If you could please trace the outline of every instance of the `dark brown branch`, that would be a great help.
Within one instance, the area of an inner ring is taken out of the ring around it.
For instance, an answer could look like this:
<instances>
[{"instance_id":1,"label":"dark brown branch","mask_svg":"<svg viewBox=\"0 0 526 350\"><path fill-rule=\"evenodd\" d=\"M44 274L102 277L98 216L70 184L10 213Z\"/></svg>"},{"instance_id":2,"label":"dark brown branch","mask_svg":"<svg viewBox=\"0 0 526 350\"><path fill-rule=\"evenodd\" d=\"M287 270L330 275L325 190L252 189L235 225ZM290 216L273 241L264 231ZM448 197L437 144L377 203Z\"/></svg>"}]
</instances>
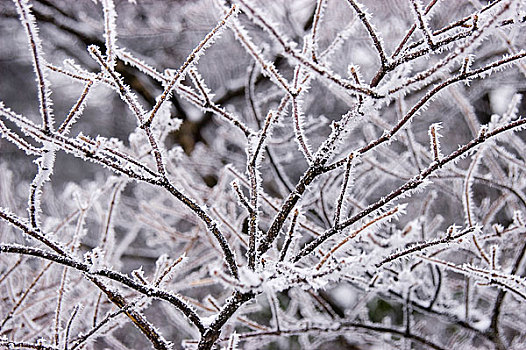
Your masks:
<instances>
[{"instance_id":1,"label":"dark brown branch","mask_svg":"<svg viewBox=\"0 0 526 350\"><path fill-rule=\"evenodd\" d=\"M380 58L381 66L383 68L387 67L388 63L388 60L385 53L380 40L376 32L371 24L368 19L366 14L357 3L353 0L346 0L355 11L365 27L366 27L367 31L373 42L375 48Z\"/></svg>"},{"instance_id":2,"label":"dark brown branch","mask_svg":"<svg viewBox=\"0 0 526 350\"><path fill-rule=\"evenodd\" d=\"M164 290L144 285L137 282L122 273L102 268L93 270L91 266L63 255L59 255L51 252L36 248L16 245L0 244L0 252L20 254L38 257L47 260L69 267L84 273L91 278L98 276L107 278L122 284L140 293L149 297L161 299L166 301L173 305L183 313L202 333L205 329L198 315L179 297Z\"/></svg>"}]
</instances>

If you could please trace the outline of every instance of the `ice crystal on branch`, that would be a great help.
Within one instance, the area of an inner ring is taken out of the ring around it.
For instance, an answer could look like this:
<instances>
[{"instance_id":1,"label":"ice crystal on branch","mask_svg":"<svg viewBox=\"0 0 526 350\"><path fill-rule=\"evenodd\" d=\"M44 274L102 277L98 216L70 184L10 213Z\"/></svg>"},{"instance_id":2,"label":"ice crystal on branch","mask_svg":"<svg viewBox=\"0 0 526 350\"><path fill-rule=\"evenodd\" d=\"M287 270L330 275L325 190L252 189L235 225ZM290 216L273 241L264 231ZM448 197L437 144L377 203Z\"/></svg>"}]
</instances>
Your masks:
<instances>
[{"instance_id":1,"label":"ice crystal on branch","mask_svg":"<svg viewBox=\"0 0 526 350\"><path fill-rule=\"evenodd\" d=\"M213 0L136 2L116 1L15 0L0 2L0 229L0 347L51 349L218 349L412 348L417 349L524 349L526 320L525 241L526 210L525 71L524 1L350 0Z\"/></svg>"}]
</instances>

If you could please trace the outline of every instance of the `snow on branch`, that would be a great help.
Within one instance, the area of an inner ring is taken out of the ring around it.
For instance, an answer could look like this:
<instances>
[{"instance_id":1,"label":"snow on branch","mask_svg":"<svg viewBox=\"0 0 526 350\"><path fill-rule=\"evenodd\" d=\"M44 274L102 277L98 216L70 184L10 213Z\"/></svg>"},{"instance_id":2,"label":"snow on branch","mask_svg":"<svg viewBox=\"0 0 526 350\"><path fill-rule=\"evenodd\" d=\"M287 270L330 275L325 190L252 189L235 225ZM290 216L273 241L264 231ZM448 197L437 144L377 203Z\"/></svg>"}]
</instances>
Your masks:
<instances>
[{"instance_id":1,"label":"snow on branch","mask_svg":"<svg viewBox=\"0 0 526 350\"><path fill-rule=\"evenodd\" d=\"M42 47L42 43L39 36L38 29L35 18L31 11L31 6L28 0L14 0L21 22L24 27L26 34L32 57L33 67L36 77L36 81L38 86L38 90L40 114L42 119L42 126L45 131L50 131L53 127L53 113L51 95L50 84L47 78L44 55Z\"/></svg>"},{"instance_id":2,"label":"snow on branch","mask_svg":"<svg viewBox=\"0 0 526 350\"><path fill-rule=\"evenodd\" d=\"M526 52L524 1L496 0L483 5L475 1L387 1L221 0L167 1L144 2L103 0L95 7L84 2L15 0L1 4L0 105L0 347L71 350L96 347L155 349L309 349L346 347L448 349L486 348L500 350L526 348L523 332L526 311L525 244L526 185L524 71Z\"/></svg>"}]
</instances>

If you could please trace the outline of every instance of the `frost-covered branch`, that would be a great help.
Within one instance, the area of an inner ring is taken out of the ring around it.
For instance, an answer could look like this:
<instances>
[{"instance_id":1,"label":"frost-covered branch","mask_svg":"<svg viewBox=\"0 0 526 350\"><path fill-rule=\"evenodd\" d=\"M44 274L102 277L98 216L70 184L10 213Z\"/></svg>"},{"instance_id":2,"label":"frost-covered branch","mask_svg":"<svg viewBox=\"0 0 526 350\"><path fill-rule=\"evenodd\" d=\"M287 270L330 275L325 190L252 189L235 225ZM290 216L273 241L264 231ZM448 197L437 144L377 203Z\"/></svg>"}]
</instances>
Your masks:
<instances>
[{"instance_id":1,"label":"frost-covered branch","mask_svg":"<svg viewBox=\"0 0 526 350\"><path fill-rule=\"evenodd\" d=\"M526 208L525 75L524 1L496 0L483 5L475 1L267 0L198 0L187 2L65 1L15 0L0 3L0 72L0 330L0 347L68 350L102 346L118 349L260 349L373 347L439 349L484 347L499 350L525 348L526 306L525 257ZM140 334L130 342L129 329Z\"/></svg>"}]
</instances>

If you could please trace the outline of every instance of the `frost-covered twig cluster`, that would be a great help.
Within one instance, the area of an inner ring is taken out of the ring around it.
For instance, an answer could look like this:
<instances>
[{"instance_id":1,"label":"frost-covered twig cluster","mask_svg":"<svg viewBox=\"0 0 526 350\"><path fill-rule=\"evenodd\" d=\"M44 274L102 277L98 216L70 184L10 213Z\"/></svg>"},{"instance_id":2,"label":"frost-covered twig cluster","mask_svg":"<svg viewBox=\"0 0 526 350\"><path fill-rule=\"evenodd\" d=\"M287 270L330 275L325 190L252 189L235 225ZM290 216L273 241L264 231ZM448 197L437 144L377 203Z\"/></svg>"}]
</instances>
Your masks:
<instances>
[{"instance_id":1,"label":"frost-covered twig cluster","mask_svg":"<svg viewBox=\"0 0 526 350\"><path fill-rule=\"evenodd\" d=\"M526 347L526 262L525 127L523 93L526 89L525 42L526 2L520 0L464 1L418 0L361 1L351 0L203 0L192 2L56 1L18 0L0 5L3 62L12 62L17 51L33 68L35 80L13 70L2 71L0 95L0 347L46 349L146 348L229 349L286 348L520 349ZM36 86L35 100L20 105L9 79L20 76L19 82ZM117 121L122 125L110 132L105 123Z\"/></svg>"}]
</instances>

